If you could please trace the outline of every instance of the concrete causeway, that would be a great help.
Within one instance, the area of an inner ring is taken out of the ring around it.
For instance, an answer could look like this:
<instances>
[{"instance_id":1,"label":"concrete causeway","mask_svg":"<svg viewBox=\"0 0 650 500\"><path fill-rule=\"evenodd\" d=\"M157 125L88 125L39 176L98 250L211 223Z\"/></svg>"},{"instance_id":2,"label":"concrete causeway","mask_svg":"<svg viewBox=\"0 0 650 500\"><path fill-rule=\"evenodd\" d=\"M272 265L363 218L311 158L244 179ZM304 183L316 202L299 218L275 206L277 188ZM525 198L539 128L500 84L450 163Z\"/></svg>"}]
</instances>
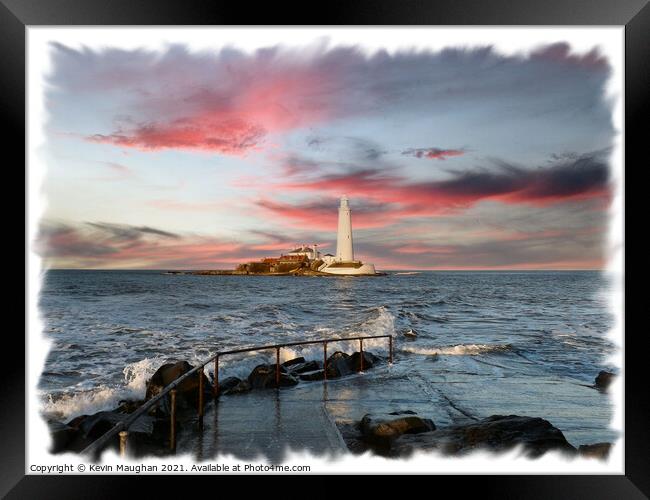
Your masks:
<instances>
[{"instance_id":1,"label":"concrete causeway","mask_svg":"<svg viewBox=\"0 0 650 500\"><path fill-rule=\"evenodd\" d=\"M282 462L286 449L292 449L296 451L307 450L316 455L341 453L347 450L333 420L327 413L322 392L327 390L325 384L315 383L300 387L255 391L245 394L221 397L216 405L211 403L207 405L204 420L204 430L202 434L197 431L196 424L186 426L179 432L177 454L192 453L199 461L213 459L218 455L232 455L241 459L251 459L260 458L274 464Z\"/></svg>"},{"instance_id":2,"label":"concrete causeway","mask_svg":"<svg viewBox=\"0 0 650 500\"><path fill-rule=\"evenodd\" d=\"M216 406L210 401L206 406L203 433L198 432L195 422L185 424L179 431L177 454L190 453L198 462L213 460L219 455L232 455L239 459L258 459L281 464L286 449L310 452L315 455L334 456L348 451L334 422L349 423L359 421L364 414L410 409L427 418L431 418L439 427L471 422L496 414L517 414L544 417L561 430L573 445L616 439L616 432L607 429L610 413L606 395L590 387L568 380L558 380L551 384L528 377L518 377L513 374L491 373L479 378L474 374L456 374L442 371L431 380L405 362L390 366L383 364L364 374L358 374L327 381L301 382L298 386L279 389L256 390L242 395L222 396ZM578 410L588 402L599 422L598 428L586 428ZM505 404L498 395L502 390L525 393L515 403ZM555 394L554 398L543 397L550 390Z\"/></svg>"},{"instance_id":3,"label":"concrete causeway","mask_svg":"<svg viewBox=\"0 0 650 500\"><path fill-rule=\"evenodd\" d=\"M199 461L213 459L218 455L232 455L241 459L261 458L272 463L281 463L286 450L308 451L315 455L335 455L347 452L347 448L336 426L335 421L352 421L371 411L392 411L407 407L432 416L438 422L452 423L463 416L459 413L452 418L449 413L449 405L422 390L419 398L412 398L413 389L408 393L404 391L403 383L412 386L412 380L398 376L391 376L391 368L385 365L374 369L372 378L364 373L329 381L304 382L294 387L253 391L245 394L220 397L217 407L211 402L206 405L203 433L198 432L196 423L187 424L179 430L177 454L190 453ZM400 397L406 394L410 394L406 400Z\"/></svg>"}]
</instances>

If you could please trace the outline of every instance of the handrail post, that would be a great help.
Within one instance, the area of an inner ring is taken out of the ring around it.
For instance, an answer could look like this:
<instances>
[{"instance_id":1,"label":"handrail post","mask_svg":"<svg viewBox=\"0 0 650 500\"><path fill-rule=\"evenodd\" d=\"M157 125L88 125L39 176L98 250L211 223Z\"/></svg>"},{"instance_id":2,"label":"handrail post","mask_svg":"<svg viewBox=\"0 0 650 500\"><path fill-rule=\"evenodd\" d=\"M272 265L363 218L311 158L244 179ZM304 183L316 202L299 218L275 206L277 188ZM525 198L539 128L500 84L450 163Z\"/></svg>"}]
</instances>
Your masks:
<instances>
[{"instance_id":1,"label":"handrail post","mask_svg":"<svg viewBox=\"0 0 650 500\"><path fill-rule=\"evenodd\" d=\"M327 342L326 340L323 344L324 350L324 359L323 363L324 377L325 382L327 379Z\"/></svg>"},{"instance_id":2,"label":"handrail post","mask_svg":"<svg viewBox=\"0 0 650 500\"><path fill-rule=\"evenodd\" d=\"M392 364L393 362L393 340L392 336L393 335L389 336L389 364Z\"/></svg>"},{"instance_id":3,"label":"handrail post","mask_svg":"<svg viewBox=\"0 0 650 500\"><path fill-rule=\"evenodd\" d=\"M198 387L199 392L198 397L198 425L200 430L203 430L204 398L204 367L202 366L198 371L199 380Z\"/></svg>"},{"instance_id":4,"label":"handrail post","mask_svg":"<svg viewBox=\"0 0 650 500\"><path fill-rule=\"evenodd\" d=\"M170 391L171 406L170 415L170 450L175 453L176 449L176 390L175 388Z\"/></svg>"},{"instance_id":5,"label":"handrail post","mask_svg":"<svg viewBox=\"0 0 650 500\"><path fill-rule=\"evenodd\" d=\"M127 447L128 431L120 431L119 434L119 444L120 456L121 458L125 458L127 453Z\"/></svg>"},{"instance_id":6,"label":"handrail post","mask_svg":"<svg viewBox=\"0 0 650 500\"><path fill-rule=\"evenodd\" d=\"M215 398L219 398L219 355L217 355L215 359L214 374L214 380L213 393Z\"/></svg>"},{"instance_id":7,"label":"handrail post","mask_svg":"<svg viewBox=\"0 0 650 500\"><path fill-rule=\"evenodd\" d=\"M360 372L363 372L363 367L364 369L363 362L363 339L361 339L359 340L360 346Z\"/></svg>"},{"instance_id":8,"label":"handrail post","mask_svg":"<svg viewBox=\"0 0 650 500\"><path fill-rule=\"evenodd\" d=\"M276 387L280 388L280 348L276 346Z\"/></svg>"}]
</instances>

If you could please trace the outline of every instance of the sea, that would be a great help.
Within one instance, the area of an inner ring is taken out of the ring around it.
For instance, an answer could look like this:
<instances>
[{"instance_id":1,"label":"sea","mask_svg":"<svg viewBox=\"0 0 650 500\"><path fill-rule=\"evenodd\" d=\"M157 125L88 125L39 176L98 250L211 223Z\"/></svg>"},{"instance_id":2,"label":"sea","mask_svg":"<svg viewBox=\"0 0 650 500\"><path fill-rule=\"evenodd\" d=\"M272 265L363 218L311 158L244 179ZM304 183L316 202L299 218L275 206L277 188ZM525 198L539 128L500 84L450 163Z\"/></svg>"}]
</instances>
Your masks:
<instances>
[{"instance_id":1,"label":"sea","mask_svg":"<svg viewBox=\"0 0 650 500\"><path fill-rule=\"evenodd\" d=\"M159 271L50 270L44 273L38 302L44 337L52 343L38 386L43 417L65 422L79 415L115 408L121 400L144 398L147 379L168 360L186 360L193 364L223 350L307 340L334 339L360 335L394 335L394 361L391 376L415 377L419 382L402 389L401 399L420 398L423 383L437 392L436 402L445 401L467 415L514 414L544 417L560 428L574 445L616 440L618 433L610 427L613 410L610 395L591 387L600 370L619 371L611 359L621 346L609 334L616 320L610 306L612 280L600 271L393 271L378 277L212 276L167 273ZM253 353L222 359L220 376L246 376L255 365L274 360L275 352ZM301 355L309 359L322 359L322 346L282 349L282 361ZM387 358L387 344L384 339L366 341L363 348ZM356 344L342 342L338 348L348 352L358 349ZM369 369L363 377L378 376Z\"/></svg>"}]
</instances>

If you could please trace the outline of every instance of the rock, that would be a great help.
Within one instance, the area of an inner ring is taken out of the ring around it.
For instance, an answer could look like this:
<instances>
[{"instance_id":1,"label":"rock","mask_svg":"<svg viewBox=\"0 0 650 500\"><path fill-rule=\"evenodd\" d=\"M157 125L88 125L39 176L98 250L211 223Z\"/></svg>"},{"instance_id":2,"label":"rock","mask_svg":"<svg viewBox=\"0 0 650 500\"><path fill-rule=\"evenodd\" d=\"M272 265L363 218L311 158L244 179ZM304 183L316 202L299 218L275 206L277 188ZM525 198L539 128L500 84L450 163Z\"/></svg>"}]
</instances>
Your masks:
<instances>
[{"instance_id":1,"label":"rock","mask_svg":"<svg viewBox=\"0 0 650 500\"><path fill-rule=\"evenodd\" d=\"M321 369L319 370L301 373L297 374L300 380L309 381L313 381L324 380L325 376L325 371Z\"/></svg>"},{"instance_id":2,"label":"rock","mask_svg":"<svg viewBox=\"0 0 650 500\"><path fill-rule=\"evenodd\" d=\"M286 361L280 365L283 367L288 368L295 365L305 363L305 358L303 357L299 357Z\"/></svg>"},{"instance_id":3,"label":"rock","mask_svg":"<svg viewBox=\"0 0 650 500\"><path fill-rule=\"evenodd\" d=\"M419 417L415 412L408 410L404 412L396 412L380 415L365 414L360 423L360 430L365 439L371 442L384 446L389 446L395 439L404 434L415 434L434 431L436 427L432 420Z\"/></svg>"},{"instance_id":4,"label":"rock","mask_svg":"<svg viewBox=\"0 0 650 500\"><path fill-rule=\"evenodd\" d=\"M404 337L405 337L410 340L413 340L417 338L418 337L418 333L414 330L413 329L409 329L403 333Z\"/></svg>"},{"instance_id":5,"label":"rock","mask_svg":"<svg viewBox=\"0 0 650 500\"><path fill-rule=\"evenodd\" d=\"M362 454L369 450L373 451L371 445L364 439L359 430L359 423L337 421L336 424L340 434L347 447L353 454L357 455Z\"/></svg>"},{"instance_id":6,"label":"rock","mask_svg":"<svg viewBox=\"0 0 650 500\"><path fill-rule=\"evenodd\" d=\"M595 381L595 387L599 389L605 390L609 388L609 387L616 377L615 373L604 371L600 371L598 375L596 376Z\"/></svg>"},{"instance_id":7,"label":"rock","mask_svg":"<svg viewBox=\"0 0 650 500\"><path fill-rule=\"evenodd\" d=\"M50 424L50 430L53 440L51 450L52 454L64 451L71 451L80 452L94 441L110 430L119 422L127 418L125 414L115 411L102 411L92 415L84 415L76 417L66 424L54 423ZM142 415L129 426L129 434L135 437L150 437L153 433L157 419L149 415Z\"/></svg>"},{"instance_id":8,"label":"rock","mask_svg":"<svg viewBox=\"0 0 650 500\"><path fill-rule=\"evenodd\" d=\"M240 380L236 385L228 389L223 392L224 395L231 395L242 394L248 392L252 390L251 384L246 380Z\"/></svg>"},{"instance_id":9,"label":"rock","mask_svg":"<svg viewBox=\"0 0 650 500\"><path fill-rule=\"evenodd\" d=\"M78 430L61 422L49 421L48 425L52 442L49 451L54 454L66 451L77 435Z\"/></svg>"},{"instance_id":10,"label":"rock","mask_svg":"<svg viewBox=\"0 0 650 500\"><path fill-rule=\"evenodd\" d=\"M347 363L351 371L356 372L360 371L361 367L360 361L361 361L361 352L355 352L347 358ZM364 370L372 368L378 361L379 363L379 358L368 351L363 351L363 368Z\"/></svg>"},{"instance_id":11,"label":"rock","mask_svg":"<svg viewBox=\"0 0 650 500\"><path fill-rule=\"evenodd\" d=\"M512 415L507 416L495 415L476 422L439 429L434 432L410 436L402 435L393 445L393 452L400 456L406 456L417 450L427 451L435 449L448 454L464 454L476 449L486 449L492 451L505 451L522 444L528 457L538 457L549 451L560 451L569 454L576 454L576 449L568 443L562 432L547 421L541 418Z\"/></svg>"},{"instance_id":12,"label":"rock","mask_svg":"<svg viewBox=\"0 0 650 500\"><path fill-rule=\"evenodd\" d=\"M344 352L338 351L330 356L327 361L327 378L332 379L351 374L353 372L350 367L347 360L350 356Z\"/></svg>"},{"instance_id":13,"label":"rock","mask_svg":"<svg viewBox=\"0 0 650 500\"><path fill-rule=\"evenodd\" d=\"M607 442L603 442L599 443L585 445L578 446L578 451L579 455L588 458L597 458L603 460L607 459L611 450L612 444Z\"/></svg>"},{"instance_id":14,"label":"rock","mask_svg":"<svg viewBox=\"0 0 650 500\"><path fill-rule=\"evenodd\" d=\"M316 371L321 370L323 366L322 362L314 360L297 365L295 365L289 369L291 374L297 374Z\"/></svg>"},{"instance_id":15,"label":"rock","mask_svg":"<svg viewBox=\"0 0 650 500\"><path fill-rule=\"evenodd\" d=\"M228 377L219 382L219 393L223 394L237 386L242 380L237 377Z\"/></svg>"},{"instance_id":16,"label":"rock","mask_svg":"<svg viewBox=\"0 0 650 500\"><path fill-rule=\"evenodd\" d=\"M192 369L192 365L185 361L173 363L169 363L162 366L158 369L147 383L146 394L145 400L149 400L158 394L168 385L179 377ZM177 392L177 405L182 408L188 406L198 408L198 399L199 373L195 373L181 382L176 388ZM211 395L211 386L207 377L203 373L204 403ZM168 404L161 404L159 408L165 414L168 409ZM170 400L167 396L164 400Z\"/></svg>"},{"instance_id":17,"label":"rock","mask_svg":"<svg viewBox=\"0 0 650 500\"><path fill-rule=\"evenodd\" d=\"M121 413L125 413L128 414L132 413L138 409L146 401L142 400L122 400L119 402L120 406L114 411Z\"/></svg>"},{"instance_id":18,"label":"rock","mask_svg":"<svg viewBox=\"0 0 650 500\"><path fill-rule=\"evenodd\" d=\"M248 381L253 389L273 388L277 387L276 378L276 364L263 364L256 366L248 377ZM298 384L298 379L290 374L281 371L280 376L280 387L292 386Z\"/></svg>"},{"instance_id":19,"label":"rock","mask_svg":"<svg viewBox=\"0 0 650 500\"><path fill-rule=\"evenodd\" d=\"M78 429L84 437L92 440L96 439L112 428L117 423L125 419L125 415L111 411L102 411L84 418L78 425ZM153 423L155 419L148 415L142 415L132 423L129 429L129 433L134 433L151 434L153 430Z\"/></svg>"}]
</instances>

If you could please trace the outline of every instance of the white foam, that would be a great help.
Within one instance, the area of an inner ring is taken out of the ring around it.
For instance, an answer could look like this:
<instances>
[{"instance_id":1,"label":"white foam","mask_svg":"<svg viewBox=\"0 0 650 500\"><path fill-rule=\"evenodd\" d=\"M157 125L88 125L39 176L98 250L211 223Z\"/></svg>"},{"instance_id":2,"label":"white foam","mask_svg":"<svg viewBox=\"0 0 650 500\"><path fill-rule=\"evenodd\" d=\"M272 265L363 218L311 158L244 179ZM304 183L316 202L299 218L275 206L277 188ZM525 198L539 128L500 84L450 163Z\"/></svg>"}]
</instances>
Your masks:
<instances>
[{"instance_id":1,"label":"white foam","mask_svg":"<svg viewBox=\"0 0 650 500\"><path fill-rule=\"evenodd\" d=\"M129 364L123 370L123 384L113 386L105 384L85 389L77 386L74 392L53 395L44 393L42 411L46 417L63 421L67 421L77 416L112 409L118 406L121 400L143 400L146 392L146 382L167 359L163 356L157 356ZM380 306L371 317L358 325L335 331L325 327L315 330L320 333L318 339L326 338L332 342L328 346L328 356L337 351L351 353L359 350L359 341L346 341L336 342L336 339L355 336L395 335L394 317L385 307ZM276 363L276 354L274 350L248 352L220 358L219 377L237 376L245 379L257 365L267 363ZM285 347L280 350L280 363L302 356L307 360L323 360L323 344L311 345ZM387 339L364 339L364 350L385 351L388 347ZM187 359L194 367L215 354L201 350L201 354L193 353ZM209 363L205 368L206 375L213 377L214 363Z\"/></svg>"},{"instance_id":2,"label":"white foam","mask_svg":"<svg viewBox=\"0 0 650 500\"><path fill-rule=\"evenodd\" d=\"M469 344L465 345L461 344L461 345L450 346L437 348L417 347L408 346L402 347L403 351L415 354L428 355L478 355L491 352L503 352L512 350L512 346L509 344Z\"/></svg>"},{"instance_id":3,"label":"white foam","mask_svg":"<svg viewBox=\"0 0 650 500\"><path fill-rule=\"evenodd\" d=\"M43 414L47 417L67 421L80 415L91 414L101 411L113 409L119 405L119 401L130 399L144 399L146 390L146 382L165 361L165 357L155 357L153 358L146 358L137 362L129 364L123 369L124 379L124 384L119 386L101 385L90 389L59 395L45 394L45 401L42 407Z\"/></svg>"}]
</instances>

